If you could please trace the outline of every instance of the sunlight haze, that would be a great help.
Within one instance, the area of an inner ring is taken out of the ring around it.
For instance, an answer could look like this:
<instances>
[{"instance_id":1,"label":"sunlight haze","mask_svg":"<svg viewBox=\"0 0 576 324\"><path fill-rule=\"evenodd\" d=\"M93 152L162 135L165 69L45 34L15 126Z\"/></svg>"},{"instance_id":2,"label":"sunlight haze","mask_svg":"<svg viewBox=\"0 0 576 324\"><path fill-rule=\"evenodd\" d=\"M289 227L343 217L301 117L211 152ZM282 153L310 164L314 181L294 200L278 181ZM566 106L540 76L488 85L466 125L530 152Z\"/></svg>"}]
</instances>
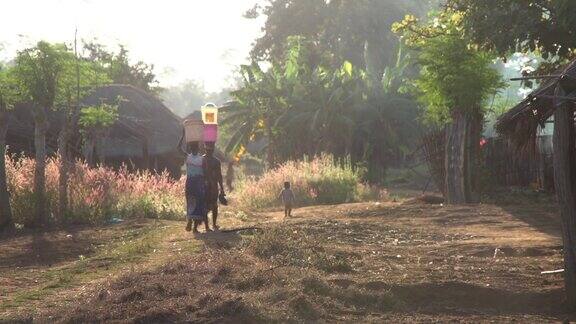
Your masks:
<instances>
[{"instance_id":1,"label":"sunlight haze","mask_svg":"<svg viewBox=\"0 0 576 324\"><path fill-rule=\"evenodd\" d=\"M0 21L0 44L4 49L0 54L0 61L14 57L16 51L24 48L42 39L54 42L72 42L74 38L74 29L78 27L78 38L87 41L96 40L115 50L118 43L127 46L133 60L139 60L155 65L155 71L161 86L171 86L190 79L203 83L208 91L216 91L228 85L233 72L238 65L245 62L253 41L260 33L262 20L250 20L243 18L244 12L252 7L259 0L218 0L202 1L198 0L186 1L170 0L122 1L100 0L20 0L3 2L2 17Z\"/></svg>"}]
</instances>

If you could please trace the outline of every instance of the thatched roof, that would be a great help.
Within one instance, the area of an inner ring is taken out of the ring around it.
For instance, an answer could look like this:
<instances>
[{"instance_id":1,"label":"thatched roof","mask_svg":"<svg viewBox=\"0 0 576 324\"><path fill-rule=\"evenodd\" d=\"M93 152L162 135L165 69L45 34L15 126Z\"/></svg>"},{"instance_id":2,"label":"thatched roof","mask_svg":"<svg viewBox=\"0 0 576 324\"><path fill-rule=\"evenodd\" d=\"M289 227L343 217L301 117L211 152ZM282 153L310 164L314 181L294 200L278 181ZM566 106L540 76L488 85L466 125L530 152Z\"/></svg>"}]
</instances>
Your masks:
<instances>
[{"instance_id":1,"label":"thatched roof","mask_svg":"<svg viewBox=\"0 0 576 324\"><path fill-rule=\"evenodd\" d=\"M178 151L177 146L183 130L182 120L163 104L160 99L138 88L128 85L109 85L97 89L81 102L84 106L97 105L102 103L113 104L118 104L119 112L119 119L111 128L109 137L106 142L104 153L107 157L124 156L131 156L138 157L142 156L142 146L146 141L150 155L161 155Z\"/></svg>"},{"instance_id":2,"label":"thatched roof","mask_svg":"<svg viewBox=\"0 0 576 324\"><path fill-rule=\"evenodd\" d=\"M547 120L553 115L555 107L554 104L555 91L558 84L561 84L566 91L566 100L576 100L576 61L573 62L560 69L553 75L544 78L545 81L522 101L506 113L500 117L496 125L497 132L502 135L511 139L518 147L523 148L531 149L536 141L537 132L538 126L544 126Z\"/></svg>"},{"instance_id":3,"label":"thatched roof","mask_svg":"<svg viewBox=\"0 0 576 324\"><path fill-rule=\"evenodd\" d=\"M7 143L11 153L23 154L33 156L34 154L34 120L32 115L33 105L28 103L18 103L14 109L10 110L8 116L9 120L8 124ZM48 154L52 154L56 152L57 148L57 140L64 118L64 114L60 111L53 111L48 114L48 127L46 137L46 143Z\"/></svg>"}]
</instances>

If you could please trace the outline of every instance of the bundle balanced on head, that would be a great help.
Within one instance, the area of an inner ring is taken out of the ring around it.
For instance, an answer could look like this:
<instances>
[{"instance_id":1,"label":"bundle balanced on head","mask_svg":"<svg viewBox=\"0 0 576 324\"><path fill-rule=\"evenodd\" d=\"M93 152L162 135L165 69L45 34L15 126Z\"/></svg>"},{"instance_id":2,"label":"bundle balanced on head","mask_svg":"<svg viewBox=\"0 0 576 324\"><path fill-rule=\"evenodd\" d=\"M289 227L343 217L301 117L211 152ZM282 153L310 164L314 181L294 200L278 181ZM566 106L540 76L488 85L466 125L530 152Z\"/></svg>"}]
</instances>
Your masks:
<instances>
[{"instance_id":1,"label":"bundle balanced on head","mask_svg":"<svg viewBox=\"0 0 576 324\"><path fill-rule=\"evenodd\" d=\"M185 152L186 156L186 199L187 223L186 230L198 233L198 226L204 221L206 232L211 232L208 221L208 212L212 210L213 228L217 230L219 228L217 224L218 212L218 199L225 205L226 201L221 170L221 163L214 155L215 147L215 143L217 139L216 107L213 105L208 105L202 108L202 120L192 118L184 121L185 131L179 145L181 149L182 143L185 137L187 143ZM201 143L204 143L206 155L202 155L200 152Z\"/></svg>"}]
</instances>

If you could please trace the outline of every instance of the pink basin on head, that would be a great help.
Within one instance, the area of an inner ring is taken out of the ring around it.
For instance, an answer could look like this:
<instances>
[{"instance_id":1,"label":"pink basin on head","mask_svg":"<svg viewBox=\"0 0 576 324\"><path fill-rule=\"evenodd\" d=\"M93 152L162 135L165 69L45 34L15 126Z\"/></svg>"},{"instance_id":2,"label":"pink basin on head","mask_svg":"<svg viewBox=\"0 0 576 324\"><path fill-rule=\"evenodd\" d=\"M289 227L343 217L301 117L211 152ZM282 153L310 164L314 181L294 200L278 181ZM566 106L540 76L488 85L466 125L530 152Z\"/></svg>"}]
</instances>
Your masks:
<instances>
[{"instance_id":1,"label":"pink basin on head","mask_svg":"<svg viewBox=\"0 0 576 324\"><path fill-rule=\"evenodd\" d=\"M217 141L218 133L218 128L216 124L204 124L204 135L203 133L204 138L204 142L215 142Z\"/></svg>"}]
</instances>

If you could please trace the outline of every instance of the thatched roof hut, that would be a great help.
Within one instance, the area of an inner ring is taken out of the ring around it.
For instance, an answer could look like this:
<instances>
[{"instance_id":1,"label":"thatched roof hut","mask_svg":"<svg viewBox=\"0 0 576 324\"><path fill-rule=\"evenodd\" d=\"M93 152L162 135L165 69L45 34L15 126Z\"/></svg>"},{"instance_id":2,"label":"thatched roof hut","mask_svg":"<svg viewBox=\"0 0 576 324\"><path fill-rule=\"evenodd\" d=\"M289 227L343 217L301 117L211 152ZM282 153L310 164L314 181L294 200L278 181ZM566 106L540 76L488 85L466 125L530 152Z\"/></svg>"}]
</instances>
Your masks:
<instances>
[{"instance_id":1,"label":"thatched roof hut","mask_svg":"<svg viewBox=\"0 0 576 324\"><path fill-rule=\"evenodd\" d=\"M512 140L517 146L528 147L535 142L537 127L542 124L552 116L554 117L553 154L554 183L562 224L562 234L564 246L564 274L568 303L572 306L576 304L576 255L575 251L576 241L576 183L576 129L575 125L576 99L576 60L557 71L554 75L541 77L545 82L524 100L499 120L497 127L500 132Z\"/></svg>"},{"instance_id":2,"label":"thatched roof hut","mask_svg":"<svg viewBox=\"0 0 576 324\"><path fill-rule=\"evenodd\" d=\"M178 177L181 173L184 157L177 148L181 136L183 132L182 119L171 112L158 98L144 91L129 85L108 85L97 89L84 99L81 104L85 107L103 103L118 104L119 112L119 119L110 129L106 138L101 141L101 147L106 166L118 166L125 164L132 169L147 169L161 171L168 170L173 176ZM34 107L28 104L19 104L9 114L9 124L7 136L7 143L11 153L34 156L34 124L31 111ZM57 149L57 139L65 117L62 111L52 111L48 114L47 147L49 156L55 154ZM83 140L81 134L76 134L70 143L70 151L77 158L86 157L88 152L82 145Z\"/></svg>"},{"instance_id":3,"label":"thatched roof hut","mask_svg":"<svg viewBox=\"0 0 576 324\"><path fill-rule=\"evenodd\" d=\"M91 106L103 103L110 104L118 104L119 117L115 124L111 127L102 145L101 150L107 164L116 165L124 163L139 169L168 170L174 175L179 174L184 158L179 151L178 144L183 131L182 120L163 104L160 99L138 88L128 85L109 85L97 89L82 101L82 106ZM89 154L84 150L84 155Z\"/></svg>"},{"instance_id":4,"label":"thatched roof hut","mask_svg":"<svg viewBox=\"0 0 576 324\"><path fill-rule=\"evenodd\" d=\"M536 142L538 126L543 127L553 114L555 109L554 102L556 88L560 85L566 90L566 98L556 98L572 101L576 101L576 93L572 92L576 89L576 61L575 61L558 70L553 75L541 77L543 81L539 88L535 90L522 101L506 113L500 117L496 125L497 131L509 139L520 148L532 150Z\"/></svg>"},{"instance_id":5,"label":"thatched roof hut","mask_svg":"<svg viewBox=\"0 0 576 324\"><path fill-rule=\"evenodd\" d=\"M119 117L115 124L106 132L107 136L99 141L99 149L106 165L118 167L124 164L133 169L146 169L160 172L167 170L175 177L180 177L184 157L177 146L183 133L183 119L177 116L155 96L133 86L129 85L108 85L96 89L81 102L82 107L98 105L104 103L118 105ZM33 106L26 104L19 104L9 115L9 127L7 137L7 143L11 153L22 154L34 156L34 124L31 111ZM62 111L53 111L48 114L49 120L49 127L47 133L47 146L49 155L55 154L57 149L57 139L65 117ZM70 145L70 151L77 158L86 157L92 155L84 144L81 134L75 134ZM225 154L217 150L216 155L223 162L230 161ZM202 119L199 111L188 117Z\"/></svg>"},{"instance_id":6,"label":"thatched roof hut","mask_svg":"<svg viewBox=\"0 0 576 324\"><path fill-rule=\"evenodd\" d=\"M22 154L28 156L34 156L34 122L32 114L33 104L22 103L16 105L13 110L10 110L8 116L9 120L8 125L8 129L6 141L10 153L17 154ZM62 126L64 115L61 111L52 111L48 116L48 126L46 139L47 151L50 156L57 151L57 142L58 134Z\"/></svg>"}]
</instances>

